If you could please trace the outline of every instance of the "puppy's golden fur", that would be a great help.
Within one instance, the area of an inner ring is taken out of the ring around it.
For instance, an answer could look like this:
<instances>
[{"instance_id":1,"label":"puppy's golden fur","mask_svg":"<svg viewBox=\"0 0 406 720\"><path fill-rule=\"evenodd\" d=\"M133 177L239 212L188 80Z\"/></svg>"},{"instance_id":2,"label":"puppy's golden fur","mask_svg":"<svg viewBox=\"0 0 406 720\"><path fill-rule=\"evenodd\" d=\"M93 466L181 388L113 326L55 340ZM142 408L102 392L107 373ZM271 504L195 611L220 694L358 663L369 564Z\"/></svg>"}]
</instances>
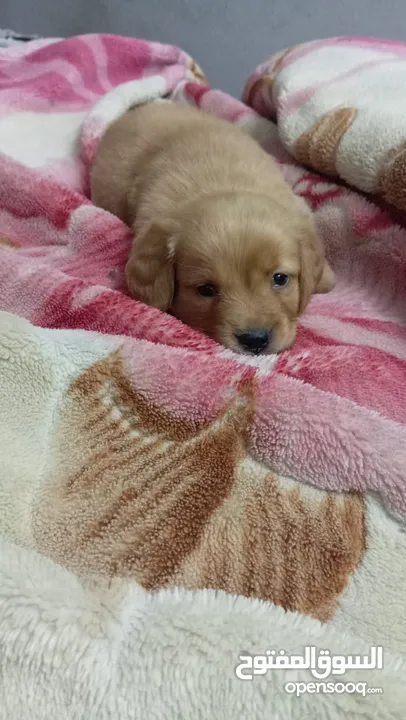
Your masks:
<instances>
[{"instance_id":1,"label":"puppy's golden fur","mask_svg":"<svg viewBox=\"0 0 406 720\"><path fill-rule=\"evenodd\" d=\"M295 338L297 317L303 312L313 293L327 292L334 286L333 274L326 261L311 213L303 201L296 197L283 179L276 164L260 146L241 129L195 108L167 102L156 102L130 110L110 126L101 141L91 176L92 199L96 204L118 216L134 230L133 248L126 267L127 284L132 295L151 305L173 314L184 322L237 351L278 352L289 346ZM262 331L262 343L241 342L241 337L252 337L252 332Z\"/></svg>"}]
</instances>

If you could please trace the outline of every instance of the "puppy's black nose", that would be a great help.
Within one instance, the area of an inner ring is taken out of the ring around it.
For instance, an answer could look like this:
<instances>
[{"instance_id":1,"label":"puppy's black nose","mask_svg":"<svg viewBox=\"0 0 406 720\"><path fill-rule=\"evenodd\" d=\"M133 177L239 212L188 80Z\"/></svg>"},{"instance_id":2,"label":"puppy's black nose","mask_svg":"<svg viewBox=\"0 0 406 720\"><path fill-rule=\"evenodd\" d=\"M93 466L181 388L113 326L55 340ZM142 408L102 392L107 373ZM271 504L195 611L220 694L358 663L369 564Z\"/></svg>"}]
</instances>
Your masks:
<instances>
[{"instance_id":1,"label":"puppy's black nose","mask_svg":"<svg viewBox=\"0 0 406 720\"><path fill-rule=\"evenodd\" d=\"M247 352L254 354L258 354L266 348L269 342L271 334L269 330L262 328L250 328L236 334L236 336L240 346Z\"/></svg>"}]
</instances>

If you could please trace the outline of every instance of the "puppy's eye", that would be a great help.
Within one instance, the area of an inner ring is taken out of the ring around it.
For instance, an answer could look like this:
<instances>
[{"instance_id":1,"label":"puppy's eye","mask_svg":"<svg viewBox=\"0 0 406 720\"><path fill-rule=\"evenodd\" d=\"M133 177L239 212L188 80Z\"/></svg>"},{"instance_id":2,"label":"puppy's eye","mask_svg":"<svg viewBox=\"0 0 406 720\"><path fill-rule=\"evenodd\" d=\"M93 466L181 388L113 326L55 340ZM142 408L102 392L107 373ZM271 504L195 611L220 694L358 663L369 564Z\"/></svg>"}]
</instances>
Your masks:
<instances>
[{"instance_id":1,"label":"puppy's eye","mask_svg":"<svg viewBox=\"0 0 406 720\"><path fill-rule=\"evenodd\" d=\"M278 288L282 288L287 286L289 282L289 277L287 274L283 273L274 273L272 277L272 283L273 287Z\"/></svg>"},{"instance_id":2,"label":"puppy's eye","mask_svg":"<svg viewBox=\"0 0 406 720\"><path fill-rule=\"evenodd\" d=\"M210 284L202 284L204 285L199 285L197 288L197 293L202 297L209 298L213 297L217 295L217 291L214 285Z\"/></svg>"}]
</instances>

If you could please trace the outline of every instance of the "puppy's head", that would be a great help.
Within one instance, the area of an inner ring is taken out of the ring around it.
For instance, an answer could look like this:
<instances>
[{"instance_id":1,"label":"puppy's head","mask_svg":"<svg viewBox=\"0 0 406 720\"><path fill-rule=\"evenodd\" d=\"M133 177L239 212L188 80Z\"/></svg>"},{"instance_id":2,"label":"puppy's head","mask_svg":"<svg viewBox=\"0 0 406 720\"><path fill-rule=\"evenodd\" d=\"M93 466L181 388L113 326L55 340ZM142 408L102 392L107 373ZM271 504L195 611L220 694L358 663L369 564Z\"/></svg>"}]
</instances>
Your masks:
<instances>
[{"instance_id":1,"label":"puppy's head","mask_svg":"<svg viewBox=\"0 0 406 720\"><path fill-rule=\"evenodd\" d=\"M126 270L130 291L147 303L170 312L187 324L235 351L256 354L282 351L291 345L295 338L297 319L307 305L313 293L328 292L334 285L334 276L324 257L311 213L299 201L287 209L265 196L246 193L226 193L215 196L205 196L182 210L170 223L158 223L138 238Z\"/></svg>"}]
</instances>

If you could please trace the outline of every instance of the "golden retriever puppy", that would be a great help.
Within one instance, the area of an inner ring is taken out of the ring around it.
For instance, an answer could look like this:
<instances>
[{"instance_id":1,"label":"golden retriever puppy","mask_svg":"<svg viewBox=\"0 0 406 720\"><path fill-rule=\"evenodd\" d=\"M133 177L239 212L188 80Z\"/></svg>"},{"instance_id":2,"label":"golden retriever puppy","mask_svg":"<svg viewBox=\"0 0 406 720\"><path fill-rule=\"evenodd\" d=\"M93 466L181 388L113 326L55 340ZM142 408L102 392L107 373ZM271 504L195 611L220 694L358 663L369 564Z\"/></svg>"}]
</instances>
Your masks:
<instances>
[{"instance_id":1,"label":"golden retriever puppy","mask_svg":"<svg viewBox=\"0 0 406 720\"><path fill-rule=\"evenodd\" d=\"M272 158L242 129L197 109L161 100L130 110L108 128L100 144L91 175L92 200L127 223L134 231L133 248L126 267L126 277L130 294L148 304L169 313L235 351L255 354L283 351L295 340L297 317L303 312L312 294L328 292L334 285L333 273L326 261L311 213L304 202L293 194Z\"/></svg>"}]
</instances>

